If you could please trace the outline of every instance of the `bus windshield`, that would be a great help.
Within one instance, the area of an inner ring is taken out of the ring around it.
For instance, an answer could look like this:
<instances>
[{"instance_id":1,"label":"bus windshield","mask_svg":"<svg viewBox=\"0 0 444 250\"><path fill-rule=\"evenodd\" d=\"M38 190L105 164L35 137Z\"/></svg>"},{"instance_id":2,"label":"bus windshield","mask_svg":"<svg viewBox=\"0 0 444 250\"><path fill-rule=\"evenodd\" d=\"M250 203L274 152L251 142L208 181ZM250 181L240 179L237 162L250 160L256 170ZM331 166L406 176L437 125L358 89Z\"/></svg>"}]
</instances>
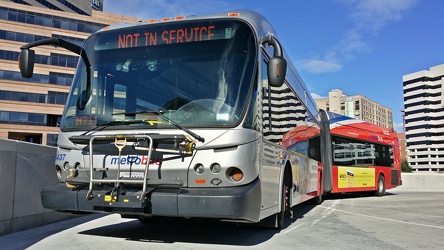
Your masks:
<instances>
[{"instance_id":1,"label":"bus windshield","mask_svg":"<svg viewBox=\"0 0 444 250\"><path fill-rule=\"evenodd\" d=\"M136 26L98 32L86 41L84 48L88 61L80 59L62 119L61 130L80 130L104 124L117 128L127 129L131 127L157 127L161 128L172 127L171 121L189 127L232 127L237 125L245 112L250 88L252 84L257 51L254 34L250 27L243 22L231 20L214 20L159 24L141 24Z\"/></svg>"}]
</instances>

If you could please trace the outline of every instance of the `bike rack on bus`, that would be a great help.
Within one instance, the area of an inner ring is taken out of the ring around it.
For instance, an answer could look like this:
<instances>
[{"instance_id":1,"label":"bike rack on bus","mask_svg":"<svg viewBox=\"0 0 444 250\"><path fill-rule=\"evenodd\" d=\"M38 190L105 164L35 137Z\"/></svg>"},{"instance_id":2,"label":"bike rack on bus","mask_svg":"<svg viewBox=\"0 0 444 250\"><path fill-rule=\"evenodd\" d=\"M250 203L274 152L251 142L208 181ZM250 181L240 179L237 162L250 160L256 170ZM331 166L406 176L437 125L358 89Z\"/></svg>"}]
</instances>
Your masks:
<instances>
[{"instance_id":1,"label":"bike rack on bus","mask_svg":"<svg viewBox=\"0 0 444 250\"><path fill-rule=\"evenodd\" d=\"M89 156L90 172L89 189L86 198L90 201L93 197L93 188L94 184L102 184L104 183L109 184L113 184L118 188L122 183L133 184L142 184L143 188L140 197L140 201L143 201L146 193L147 188L148 176L149 160L147 160L146 165L144 171L144 175L142 179L128 178L120 178L120 170L121 154L122 150L127 144L127 140L146 139L149 141L147 152L147 159L151 159L151 156L153 148L153 139L148 135L104 135L102 136L92 136L89 142ZM104 141L114 140L114 144L117 148L119 152L119 156L117 170L117 174L115 179L94 179L94 172L101 171L105 171L109 170L105 167L99 168L94 168L93 145L95 140L106 140Z\"/></svg>"}]
</instances>

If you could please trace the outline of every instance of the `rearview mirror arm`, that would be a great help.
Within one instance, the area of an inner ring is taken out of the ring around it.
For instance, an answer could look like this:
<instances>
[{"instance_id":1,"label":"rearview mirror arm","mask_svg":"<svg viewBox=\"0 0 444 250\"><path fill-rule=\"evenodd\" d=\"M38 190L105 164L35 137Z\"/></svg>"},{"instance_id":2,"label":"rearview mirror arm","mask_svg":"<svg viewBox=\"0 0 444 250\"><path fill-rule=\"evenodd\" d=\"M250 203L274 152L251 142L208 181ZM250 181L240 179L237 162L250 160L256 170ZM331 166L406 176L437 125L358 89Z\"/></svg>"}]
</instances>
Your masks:
<instances>
[{"instance_id":1,"label":"rearview mirror arm","mask_svg":"<svg viewBox=\"0 0 444 250\"><path fill-rule=\"evenodd\" d=\"M66 49L76 54L81 56L84 61L87 68L90 68L90 63L84 51L81 47L77 45L59 38L47 38L49 39L45 39L38 41L32 42L24 45L20 47L21 50L25 49L29 49L33 47L41 46L46 45L52 45L61 47Z\"/></svg>"}]
</instances>

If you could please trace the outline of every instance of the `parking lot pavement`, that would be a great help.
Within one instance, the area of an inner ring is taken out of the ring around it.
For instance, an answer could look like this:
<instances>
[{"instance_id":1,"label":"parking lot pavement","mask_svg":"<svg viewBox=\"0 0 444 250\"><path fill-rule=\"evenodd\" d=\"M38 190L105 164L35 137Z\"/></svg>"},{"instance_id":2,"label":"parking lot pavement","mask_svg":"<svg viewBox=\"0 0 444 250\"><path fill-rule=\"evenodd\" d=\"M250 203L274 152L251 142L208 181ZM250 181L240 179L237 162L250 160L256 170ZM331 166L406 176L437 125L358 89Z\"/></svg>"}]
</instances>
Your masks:
<instances>
[{"instance_id":1,"label":"parking lot pavement","mask_svg":"<svg viewBox=\"0 0 444 250\"><path fill-rule=\"evenodd\" d=\"M0 245L2 249L111 249L134 249L138 248L155 249L236 249L242 248L267 249L422 249L441 249L444 245L444 192L424 192L401 190L392 190L382 197L367 196L359 194L345 194L328 198L319 206L304 204L295 207L294 218L287 220L285 228L280 231L272 230L246 224L227 223L203 220L169 218L157 220L147 224L143 224L136 220L123 219L118 215L90 215L0 237Z\"/></svg>"}]
</instances>

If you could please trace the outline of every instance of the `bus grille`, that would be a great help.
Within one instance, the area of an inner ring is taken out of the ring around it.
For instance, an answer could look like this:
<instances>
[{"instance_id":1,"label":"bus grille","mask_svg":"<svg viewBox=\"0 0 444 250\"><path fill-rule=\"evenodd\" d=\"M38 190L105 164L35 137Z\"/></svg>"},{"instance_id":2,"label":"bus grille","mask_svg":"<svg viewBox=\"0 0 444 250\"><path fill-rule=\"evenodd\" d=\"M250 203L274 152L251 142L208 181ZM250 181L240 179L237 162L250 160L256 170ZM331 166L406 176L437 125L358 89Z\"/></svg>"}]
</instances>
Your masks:
<instances>
[{"instance_id":1,"label":"bus grille","mask_svg":"<svg viewBox=\"0 0 444 250\"><path fill-rule=\"evenodd\" d=\"M393 186L397 186L399 185L398 180L398 172L400 171L396 170L391 170L391 185Z\"/></svg>"}]
</instances>

